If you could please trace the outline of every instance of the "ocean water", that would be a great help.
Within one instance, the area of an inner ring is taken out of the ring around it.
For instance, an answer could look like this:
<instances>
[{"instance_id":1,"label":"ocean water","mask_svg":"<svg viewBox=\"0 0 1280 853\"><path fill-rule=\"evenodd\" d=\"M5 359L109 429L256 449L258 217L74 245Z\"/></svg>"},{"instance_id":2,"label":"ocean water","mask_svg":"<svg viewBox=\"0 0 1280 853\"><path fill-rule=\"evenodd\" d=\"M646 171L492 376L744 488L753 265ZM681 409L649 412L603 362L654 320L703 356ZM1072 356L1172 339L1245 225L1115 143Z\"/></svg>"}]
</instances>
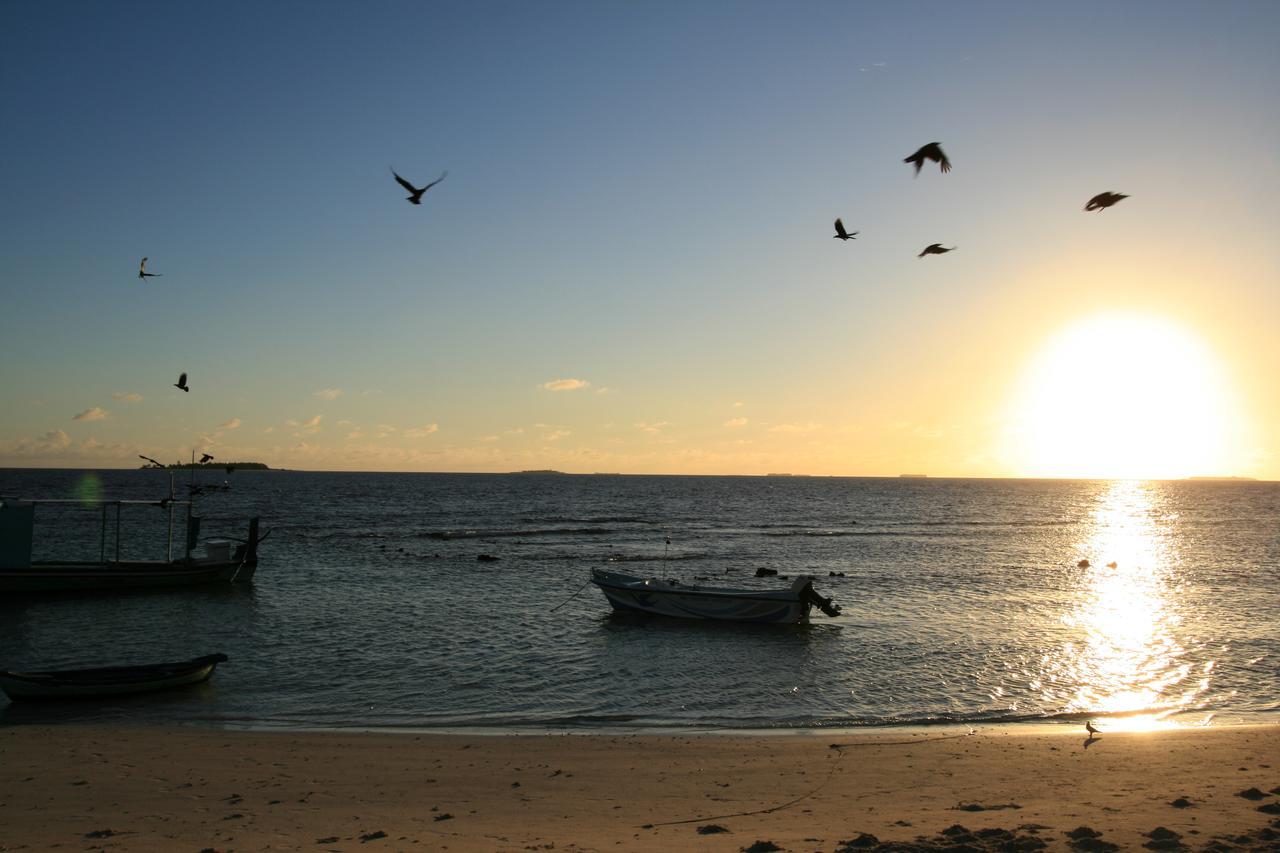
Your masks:
<instances>
[{"instance_id":1,"label":"ocean water","mask_svg":"<svg viewBox=\"0 0 1280 853\"><path fill-rule=\"evenodd\" d=\"M0 600L0 669L30 669L151 662L224 651L230 659L205 686L164 694L63 706L0 704L0 722L10 724L56 719L301 727L803 728L1101 719L1116 726L1215 725L1280 720L1280 483L1195 481L1054 481L745 477L382 474L234 471L228 489L198 499L207 535L244 536L240 518L256 513L271 530L254 583L238 587ZM815 587L844 607L842 616L790 627L701 623L615 615L587 577L594 566L641 575L759 588L779 583L753 577L759 567L815 576ZM36 557L114 554L114 514L103 543L92 498L156 499L169 489L165 472L2 470L0 495L84 500L84 505L38 510ZM167 514L140 506L122 513L123 557L164 556ZM222 482L220 471L198 473L203 482Z\"/></svg>"}]
</instances>

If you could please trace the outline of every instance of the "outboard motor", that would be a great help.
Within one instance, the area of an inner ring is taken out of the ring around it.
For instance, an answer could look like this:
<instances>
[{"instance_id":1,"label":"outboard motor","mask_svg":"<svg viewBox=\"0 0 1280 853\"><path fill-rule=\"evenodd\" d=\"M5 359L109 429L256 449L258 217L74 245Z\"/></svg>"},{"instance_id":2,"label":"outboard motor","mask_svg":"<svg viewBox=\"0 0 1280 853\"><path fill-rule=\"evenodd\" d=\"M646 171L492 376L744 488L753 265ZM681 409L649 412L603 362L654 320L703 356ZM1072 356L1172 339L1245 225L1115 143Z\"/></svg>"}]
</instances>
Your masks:
<instances>
[{"instance_id":1,"label":"outboard motor","mask_svg":"<svg viewBox=\"0 0 1280 853\"><path fill-rule=\"evenodd\" d=\"M819 595L813 588L811 582L806 584L801 593L801 600L807 602L816 607L829 617L835 617L841 615L841 608L837 605L829 598L825 598Z\"/></svg>"}]
</instances>

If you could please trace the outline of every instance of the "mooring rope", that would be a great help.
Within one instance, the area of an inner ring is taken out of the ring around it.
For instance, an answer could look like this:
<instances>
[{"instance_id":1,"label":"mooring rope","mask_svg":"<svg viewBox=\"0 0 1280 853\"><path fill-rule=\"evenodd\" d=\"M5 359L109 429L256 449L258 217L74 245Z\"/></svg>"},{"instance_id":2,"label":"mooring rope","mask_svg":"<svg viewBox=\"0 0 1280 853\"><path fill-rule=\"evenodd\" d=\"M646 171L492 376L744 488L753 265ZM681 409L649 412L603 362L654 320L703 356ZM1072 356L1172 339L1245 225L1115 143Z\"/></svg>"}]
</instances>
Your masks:
<instances>
[{"instance_id":1,"label":"mooring rope","mask_svg":"<svg viewBox=\"0 0 1280 853\"><path fill-rule=\"evenodd\" d=\"M825 779L816 787L803 795L785 803L764 808L740 812L645 824L640 828L686 824L744 816L751 816L776 812L797 804L815 795L830 782L839 766L839 761L843 749L853 747L905 745L914 745L966 737L973 735L973 730L964 734L950 735L906 741L872 741L844 744L832 743L829 748L836 751L836 757L832 760L832 766Z\"/></svg>"}]
</instances>

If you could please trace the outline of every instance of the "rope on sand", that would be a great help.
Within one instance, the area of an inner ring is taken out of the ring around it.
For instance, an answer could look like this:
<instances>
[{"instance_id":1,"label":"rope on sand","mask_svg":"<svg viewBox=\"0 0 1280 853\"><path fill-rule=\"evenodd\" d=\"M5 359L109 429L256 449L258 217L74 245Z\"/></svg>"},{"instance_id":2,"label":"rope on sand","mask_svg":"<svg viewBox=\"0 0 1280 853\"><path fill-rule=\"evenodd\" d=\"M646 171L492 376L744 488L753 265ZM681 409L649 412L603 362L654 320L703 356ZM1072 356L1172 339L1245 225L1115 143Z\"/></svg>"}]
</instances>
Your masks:
<instances>
[{"instance_id":1,"label":"rope on sand","mask_svg":"<svg viewBox=\"0 0 1280 853\"><path fill-rule=\"evenodd\" d=\"M830 782L839 766L839 760L843 749L855 747L877 746L912 745L962 738L975 734L972 730L964 734L950 735L906 741L872 741L844 744L832 743L829 748L837 752L826 778L816 787L807 793L790 801L781 804L759 809L719 815L703 816L688 819L658 822L643 825L639 828L687 824L743 816L751 816L776 812L797 804L815 795Z\"/></svg>"}]
</instances>

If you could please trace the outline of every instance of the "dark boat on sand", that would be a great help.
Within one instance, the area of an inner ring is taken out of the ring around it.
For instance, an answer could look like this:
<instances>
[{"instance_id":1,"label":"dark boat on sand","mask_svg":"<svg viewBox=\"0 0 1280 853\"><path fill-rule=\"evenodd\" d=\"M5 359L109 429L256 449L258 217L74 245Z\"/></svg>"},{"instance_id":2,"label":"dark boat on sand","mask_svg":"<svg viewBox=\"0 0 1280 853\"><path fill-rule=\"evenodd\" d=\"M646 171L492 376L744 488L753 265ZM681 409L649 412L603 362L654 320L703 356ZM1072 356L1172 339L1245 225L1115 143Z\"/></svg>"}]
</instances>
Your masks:
<instances>
[{"instance_id":1,"label":"dark boat on sand","mask_svg":"<svg viewBox=\"0 0 1280 853\"><path fill-rule=\"evenodd\" d=\"M72 670L29 672L0 671L0 689L13 700L40 699L81 699L157 691L204 682L211 676L217 664L229 660L225 654L217 653L184 661L143 665L107 667Z\"/></svg>"}]
</instances>

